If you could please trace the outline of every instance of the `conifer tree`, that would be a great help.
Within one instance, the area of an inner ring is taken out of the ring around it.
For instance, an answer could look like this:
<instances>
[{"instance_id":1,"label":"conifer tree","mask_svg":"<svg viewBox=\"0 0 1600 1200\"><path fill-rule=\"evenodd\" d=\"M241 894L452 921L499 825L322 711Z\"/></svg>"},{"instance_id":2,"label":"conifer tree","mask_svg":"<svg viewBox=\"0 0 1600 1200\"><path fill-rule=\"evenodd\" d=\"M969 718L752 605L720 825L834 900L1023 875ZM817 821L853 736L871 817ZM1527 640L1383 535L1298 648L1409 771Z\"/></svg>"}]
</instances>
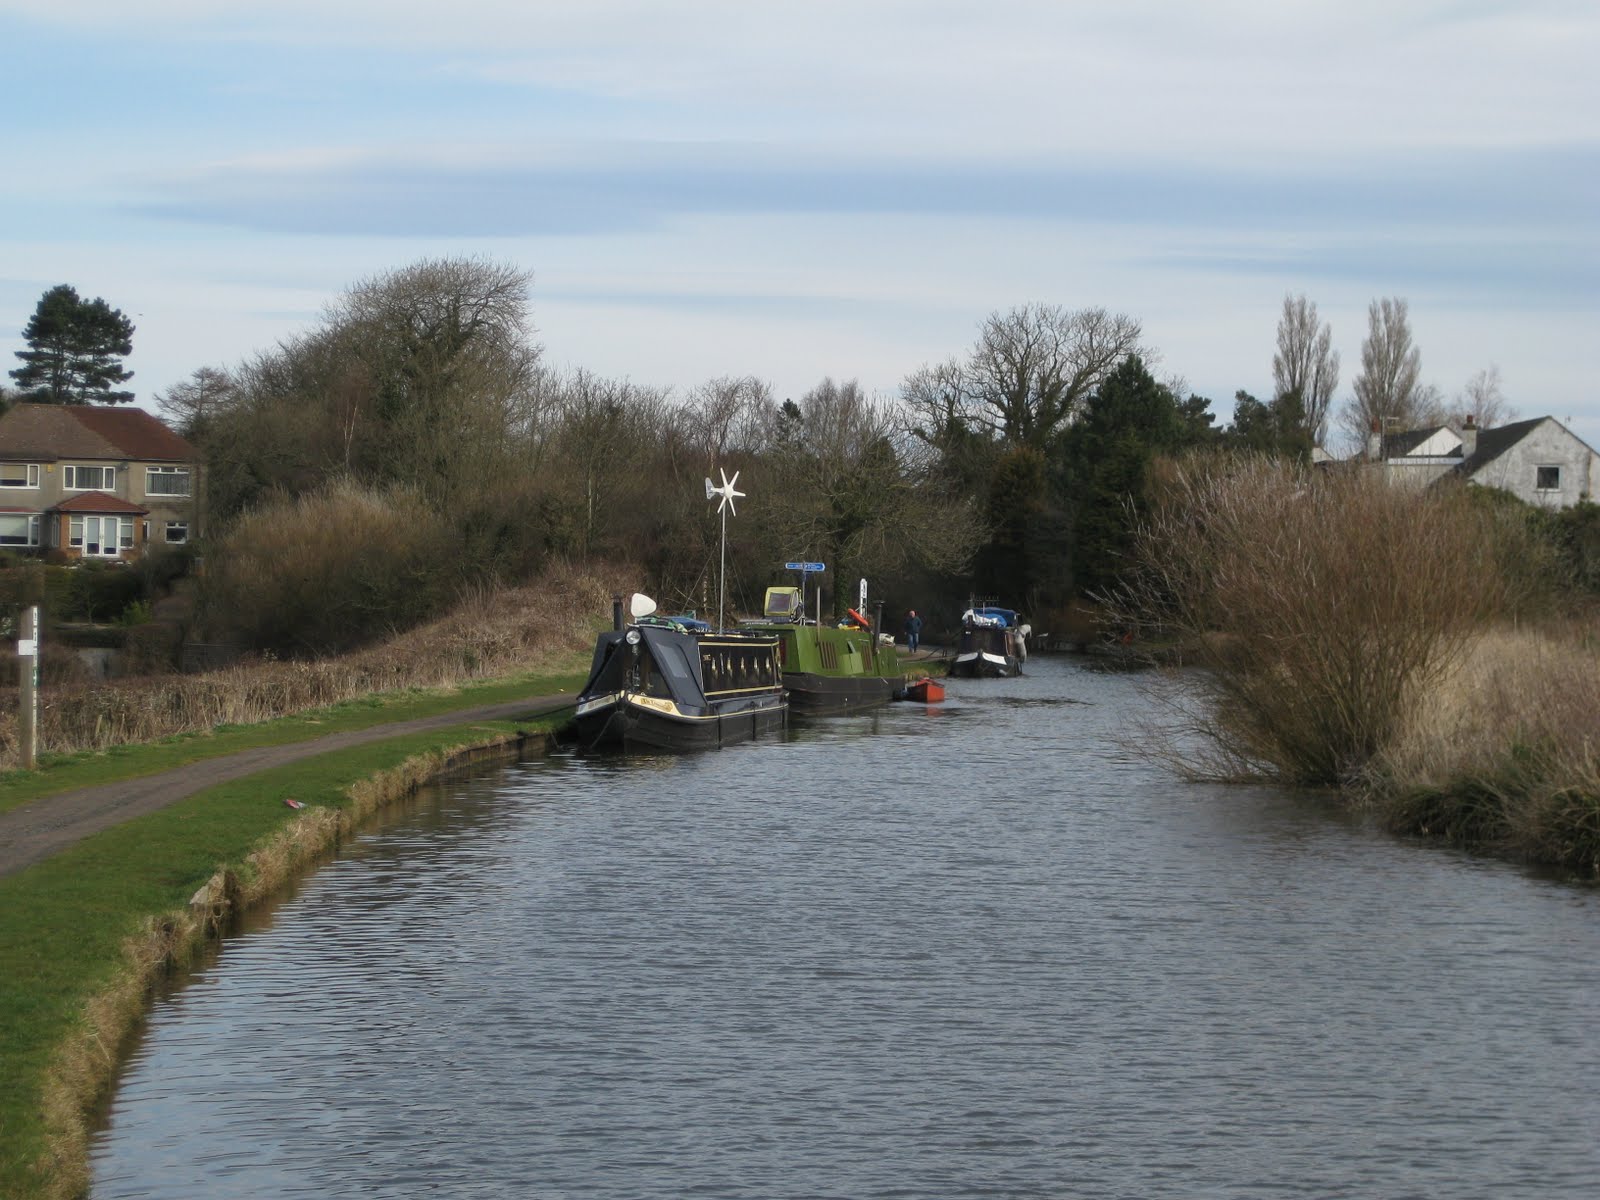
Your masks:
<instances>
[{"instance_id":1,"label":"conifer tree","mask_svg":"<svg viewBox=\"0 0 1600 1200\"><path fill-rule=\"evenodd\" d=\"M124 314L99 297L85 302L72 286L63 284L46 291L22 333L30 349L16 352L24 365L10 372L24 401L63 404L98 402L110 404L131 402L135 394L112 389L132 377L132 372L123 369L122 360L131 353L134 325Z\"/></svg>"}]
</instances>

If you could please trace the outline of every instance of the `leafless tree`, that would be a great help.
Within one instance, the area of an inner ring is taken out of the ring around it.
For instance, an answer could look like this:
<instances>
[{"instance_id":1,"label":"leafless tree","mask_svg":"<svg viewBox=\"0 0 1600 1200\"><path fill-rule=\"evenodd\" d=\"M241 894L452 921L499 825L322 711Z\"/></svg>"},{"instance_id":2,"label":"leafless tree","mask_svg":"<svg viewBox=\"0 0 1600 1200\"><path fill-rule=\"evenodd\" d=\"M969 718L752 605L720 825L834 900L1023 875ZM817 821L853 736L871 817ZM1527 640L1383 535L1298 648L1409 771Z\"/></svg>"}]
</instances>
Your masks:
<instances>
[{"instance_id":1,"label":"leafless tree","mask_svg":"<svg viewBox=\"0 0 1600 1200\"><path fill-rule=\"evenodd\" d=\"M1353 384L1354 393L1343 412L1343 428L1361 444L1372 431L1387 432L1416 428L1434 421L1443 422L1444 413L1439 391L1420 382L1420 350L1413 344L1406 301L1395 297L1372 301L1368 309L1369 329L1362 346L1362 367Z\"/></svg>"},{"instance_id":2,"label":"leafless tree","mask_svg":"<svg viewBox=\"0 0 1600 1200\"><path fill-rule=\"evenodd\" d=\"M762 441L764 428L770 419L772 392L771 385L753 376L733 377L725 376L707 381L691 390L683 404L681 426L684 438L696 460L693 470L709 470L732 454L749 452L758 448Z\"/></svg>"},{"instance_id":3,"label":"leafless tree","mask_svg":"<svg viewBox=\"0 0 1600 1200\"><path fill-rule=\"evenodd\" d=\"M902 574L909 565L958 570L964 567L981 532L970 498L959 496L935 479L920 475L905 453L904 416L890 401L868 396L855 379L841 382L827 377L797 402L784 405L775 423L767 463L771 481L759 494L752 492L752 516L770 531L775 543L763 551L771 558L821 558L835 568L836 580L864 576L884 581Z\"/></svg>"},{"instance_id":4,"label":"leafless tree","mask_svg":"<svg viewBox=\"0 0 1600 1200\"><path fill-rule=\"evenodd\" d=\"M902 395L915 414L918 430L931 441L940 438L956 424L1005 444L1044 447L1070 424L1087 395L1130 353L1150 354L1141 346L1142 328L1137 319L1100 308L1069 310L1055 305L1028 304L988 315L967 358L915 371L902 386Z\"/></svg>"},{"instance_id":5,"label":"leafless tree","mask_svg":"<svg viewBox=\"0 0 1600 1200\"><path fill-rule=\"evenodd\" d=\"M1277 331L1277 350L1273 359L1274 399L1280 401L1289 394L1297 394L1303 407L1305 427L1312 435L1313 444L1321 446L1326 436L1332 398L1338 384L1341 357L1331 344L1331 325L1319 321L1316 305L1303 296L1286 295Z\"/></svg>"},{"instance_id":6,"label":"leafless tree","mask_svg":"<svg viewBox=\"0 0 1600 1200\"><path fill-rule=\"evenodd\" d=\"M208 366L196 369L187 380L175 384L164 393L158 393L155 398L163 416L186 437L192 437L203 430L208 421L228 405L235 395L235 382L226 370Z\"/></svg>"},{"instance_id":7,"label":"leafless tree","mask_svg":"<svg viewBox=\"0 0 1600 1200\"><path fill-rule=\"evenodd\" d=\"M1447 418L1452 427L1460 429L1470 417L1479 428L1490 428L1518 419L1519 413L1509 402L1503 391L1500 371L1497 365L1491 365L1473 374L1447 411Z\"/></svg>"}]
</instances>

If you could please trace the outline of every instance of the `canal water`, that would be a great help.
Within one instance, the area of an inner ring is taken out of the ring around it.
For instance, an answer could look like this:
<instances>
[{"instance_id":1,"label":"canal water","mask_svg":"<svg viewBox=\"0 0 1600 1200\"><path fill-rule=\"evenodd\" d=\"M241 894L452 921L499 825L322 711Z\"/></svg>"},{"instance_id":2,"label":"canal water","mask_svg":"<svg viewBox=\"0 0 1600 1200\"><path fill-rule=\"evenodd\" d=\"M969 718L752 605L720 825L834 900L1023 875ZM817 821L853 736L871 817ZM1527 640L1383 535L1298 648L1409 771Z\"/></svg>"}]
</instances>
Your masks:
<instances>
[{"instance_id":1,"label":"canal water","mask_svg":"<svg viewBox=\"0 0 1600 1200\"><path fill-rule=\"evenodd\" d=\"M1143 710L1136 680L1046 658L1018 680L951 681L948 702L810 724L781 739L684 758L590 760L558 755L434 789L357 842L158 1003L93 1148L94 1198L133 1197L841 1197L1591 1197L1600 1191L1600 895L1458 854L1395 841L1322 804L1275 790L1178 783L1127 747Z\"/></svg>"}]
</instances>

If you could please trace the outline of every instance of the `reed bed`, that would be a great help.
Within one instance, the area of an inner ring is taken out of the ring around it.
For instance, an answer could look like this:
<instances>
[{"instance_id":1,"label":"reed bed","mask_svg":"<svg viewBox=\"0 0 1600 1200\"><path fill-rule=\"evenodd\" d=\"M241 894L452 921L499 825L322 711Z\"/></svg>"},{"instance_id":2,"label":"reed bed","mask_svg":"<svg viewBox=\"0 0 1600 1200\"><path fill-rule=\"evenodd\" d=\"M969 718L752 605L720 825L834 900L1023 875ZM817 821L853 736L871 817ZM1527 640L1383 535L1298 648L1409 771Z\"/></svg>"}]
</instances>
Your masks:
<instances>
[{"instance_id":1,"label":"reed bed","mask_svg":"<svg viewBox=\"0 0 1600 1200\"><path fill-rule=\"evenodd\" d=\"M1415 696L1407 717L1366 773L1365 794L1386 825L1398 832L1436 836L1517 859L1558 866L1592 877L1600 876L1600 654L1587 630L1557 627L1536 630L1501 628L1476 634L1443 678Z\"/></svg>"},{"instance_id":2,"label":"reed bed","mask_svg":"<svg viewBox=\"0 0 1600 1200\"><path fill-rule=\"evenodd\" d=\"M609 614L610 597L630 575L622 569L552 563L540 579L525 586L471 589L449 615L394 637L377 646L341 657L310 661L257 661L199 675L141 676L98 685L78 684L42 689L39 743L42 754L92 751L214 729L218 726L251 724L385 692L442 688L544 668L577 665L589 651L597 624ZM0 769L13 769L21 763L15 686L0 692Z\"/></svg>"}]
</instances>

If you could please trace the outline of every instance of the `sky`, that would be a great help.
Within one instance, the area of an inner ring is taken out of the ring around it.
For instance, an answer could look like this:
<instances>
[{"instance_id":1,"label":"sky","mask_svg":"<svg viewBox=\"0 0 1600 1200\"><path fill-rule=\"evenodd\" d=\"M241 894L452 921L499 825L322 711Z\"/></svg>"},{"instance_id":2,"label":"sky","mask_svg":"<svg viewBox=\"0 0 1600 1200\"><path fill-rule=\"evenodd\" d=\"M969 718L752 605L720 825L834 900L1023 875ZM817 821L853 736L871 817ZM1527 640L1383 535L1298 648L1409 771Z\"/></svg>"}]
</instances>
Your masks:
<instances>
[{"instance_id":1,"label":"sky","mask_svg":"<svg viewBox=\"0 0 1600 1200\"><path fill-rule=\"evenodd\" d=\"M1180 378L1228 420L1236 390L1270 398L1277 321L1288 293L1314 301L1343 360L1337 405L1351 395L1372 300L1405 298L1425 380L1450 398L1491 365L1521 417L1553 415L1600 448L1600 5L1591 0L855 0L781 4L744 0L0 0L0 362L9 371L38 298L61 282L124 311L136 324L130 385L141 407L203 366L232 367L308 329L352 285L433 257L478 257L532 271L531 314L548 363L684 393L715 377L753 375L796 398L828 376L889 397L916 368L967 353L986 314L1034 302L1126 313L1140 320L1160 378Z\"/></svg>"}]
</instances>

